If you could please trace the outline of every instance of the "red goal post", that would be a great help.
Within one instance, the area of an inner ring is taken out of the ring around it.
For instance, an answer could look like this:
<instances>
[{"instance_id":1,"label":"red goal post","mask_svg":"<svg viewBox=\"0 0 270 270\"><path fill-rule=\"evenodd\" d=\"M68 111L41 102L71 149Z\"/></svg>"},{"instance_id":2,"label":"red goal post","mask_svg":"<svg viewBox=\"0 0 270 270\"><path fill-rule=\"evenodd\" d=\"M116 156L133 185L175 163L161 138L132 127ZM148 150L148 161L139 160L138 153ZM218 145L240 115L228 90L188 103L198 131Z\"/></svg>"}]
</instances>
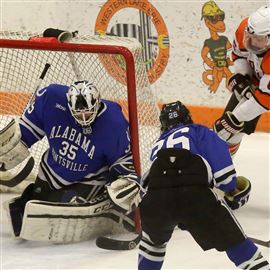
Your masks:
<instances>
[{"instance_id":1,"label":"red goal post","mask_svg":"<svg viewBox=\"0 0 270 270\"><path fill-rule=\"evenodd\" d=\"M159 109L149 83L142 57L142 48L138 41L134 39L116 37L84 36L74 38L68 43L61 43L56 40L43 38L35 34L19 32L6 32L0 32L0 55L1 63L0 72L1 76L0 93L0 128L4 127L12 118L20 116L34 88L36 82L45 64L49 63L51 67L43 81L41 88L51 83L69 84L78 77L78 69L82 79L88 79L94 82L101 92L101 98L113 100L120 104L126 117L128 118L130 125L131 144L135 167L138 174L143 173L149 166L149 157L151 146L159 132ZM46 147L46 141L36 145L31 151L38 165L40 158ZM36 166L32 179L38 172ZM2 177L9 178L10 175ZM31 40L35 36L39 37ZM19 170L15 167L14 171Z\"/></svg>"}]
</instances>

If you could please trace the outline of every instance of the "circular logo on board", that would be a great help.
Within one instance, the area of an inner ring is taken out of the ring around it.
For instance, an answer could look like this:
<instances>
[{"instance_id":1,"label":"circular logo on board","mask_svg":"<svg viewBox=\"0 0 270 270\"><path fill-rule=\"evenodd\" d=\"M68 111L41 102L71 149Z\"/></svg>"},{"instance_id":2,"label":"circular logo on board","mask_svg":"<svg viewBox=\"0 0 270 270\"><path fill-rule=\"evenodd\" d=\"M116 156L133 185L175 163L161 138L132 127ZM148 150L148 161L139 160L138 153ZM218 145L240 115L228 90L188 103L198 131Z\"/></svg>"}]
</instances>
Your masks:
<instances>
[{"instance_id":1,"label":"circular logo on board","mask_svg":"<svg viewBox=\"0 0 270 270\"><path fill-rule=\"evenodd\" d=\"M143 58L146 68L149 80L152 85L155 81L160 77L164 71L168 62L169 54L169 37L167 29L163 19L157 9L147 0L108 0L101 8L101 9L96 20L95 33L103 35L109 34L110 35L114 35L122 37L130 37L137 38L143 46ZM108 29L109 24L114 15L119 11L128 8L134 8L138 13L139 23L117 23L112 26L111 29ZM120 76L119 71L119 67L123 70L123 64L120 57L113 60L103 59L102 61L109 73L117 79L123 82L123 76ZM113 71L118 69L118 75ZM152 29L152 25L154 25L154 29Z\"/></svg>"}]
</instances>

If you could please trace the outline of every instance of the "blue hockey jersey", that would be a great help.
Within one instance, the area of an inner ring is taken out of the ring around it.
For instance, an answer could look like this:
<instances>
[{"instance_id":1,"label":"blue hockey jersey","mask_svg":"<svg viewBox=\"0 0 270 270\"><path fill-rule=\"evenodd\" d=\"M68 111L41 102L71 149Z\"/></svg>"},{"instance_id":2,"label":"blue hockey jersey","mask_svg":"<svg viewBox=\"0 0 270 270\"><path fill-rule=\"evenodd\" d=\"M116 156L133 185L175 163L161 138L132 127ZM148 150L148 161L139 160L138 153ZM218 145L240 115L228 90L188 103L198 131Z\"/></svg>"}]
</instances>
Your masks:
<instances>
[{"instance_id":1,"label":"blue hockey jersey","mask_svg":"<svg viewBox=\"0 0 270 270\"><path fill-rule=\"evenodd\" d=\"M77 124L70 111L67 104L67 96L68 86L52 84L45 88L38 91L36 95L35 101L22 116L20 120L20 126L23 142L30 147L45 136L48 138L49 147L42 157L39 170L39 177L44 180L48 181L53 188L58 189L64 186L77 182L90 182L94 184L103 184L113 181L120 175L135 174L132 157L130 149L129 126L122 112L121 108L117 103L105 100L101 100L102 104L102 109L98 114L91 126L92 132Z\"/></svg>"},{"instance_id":2,"label":"blue hockey jersey","mask_svg":"<svg viewBox=\"0 0 270 270\"><path fill-rule=\"evenodd\" d=\"M236 173L229 151L227 143L220 139L217 134L206 127L198 124L180 125L171 130L164 132L153 146L150 159L155 160L158 151L163 148L183 148L189 150L194 154L200 155L203 159L208 169L209 180L209 184L212 184L225 192L233 190L236 188Z\"/></svg>"}]
</instances>

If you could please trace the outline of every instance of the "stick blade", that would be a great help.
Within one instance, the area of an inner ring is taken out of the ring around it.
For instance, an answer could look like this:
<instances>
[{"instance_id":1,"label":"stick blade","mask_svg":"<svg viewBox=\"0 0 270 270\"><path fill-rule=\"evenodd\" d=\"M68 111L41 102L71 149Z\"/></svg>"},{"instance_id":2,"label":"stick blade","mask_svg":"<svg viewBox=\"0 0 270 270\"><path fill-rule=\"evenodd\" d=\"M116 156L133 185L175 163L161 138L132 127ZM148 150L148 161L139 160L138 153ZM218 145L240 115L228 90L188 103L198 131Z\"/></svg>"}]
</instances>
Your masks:
<instances>
[{"instance_id":1,"label":"stick blade","mask_svg":"<svg viewBox=\"0 0 270 270\"><path fill-rule=\"evenodd\" d=\"M137 237L132 240L120 240L104 237L106 236L101 236L96 239L96 245L100 248L108 250L131 250L135 248L137 248L136 247L140 241L141 237L141 235L138 235Z\"/></svg>"}]
</instances>

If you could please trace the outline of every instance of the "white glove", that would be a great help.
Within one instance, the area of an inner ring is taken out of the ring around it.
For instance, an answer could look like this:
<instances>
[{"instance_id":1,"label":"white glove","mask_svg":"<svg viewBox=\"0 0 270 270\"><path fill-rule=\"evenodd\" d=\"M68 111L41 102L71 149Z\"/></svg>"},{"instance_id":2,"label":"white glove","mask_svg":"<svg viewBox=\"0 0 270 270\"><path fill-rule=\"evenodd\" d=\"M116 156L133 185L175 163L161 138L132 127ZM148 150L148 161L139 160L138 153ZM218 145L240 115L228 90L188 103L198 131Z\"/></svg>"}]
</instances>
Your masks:
<instances>
[{"instance_id":1,"label":"white glove","mask_svg":"<svg viewBox=\"0 0 270 270\"><path fill-rule=\"evenodd\" d=\"M106 187L107 189L108 194L111 200L118 209L119 210L124 213L127 214L133 211L139 204L141 200L140 191L141 190L141 186L135 181L129 178L124 176L125 177L119 178Z\"/></svg>"},{"instance_id":2,"label":"white glove","mask_svg":"<svg viewBox=\"0 0 270 270\"><path fill-rule=\"evenodd\" d=\"M15 167L28 157L30 153L27 146L21 141L21 132L17 120L13 119L4 129L0 130L0 171L2 171L9 170Z\"/></svg>"},{"instance_id":3,"label":"white glove","mask_svg":"<svg viewBox=\"0 0 270 270\"><path fill-rule=\"evenodd\" d=\"M223 115L223 116L216 121L213 128L215 132L219 135L219 137L226 141L227 141L236 134L240 133L243 130L244 126L244 122L240 122L233 114L232 112L228 111Z\"/></svg>"}]
</instances>

